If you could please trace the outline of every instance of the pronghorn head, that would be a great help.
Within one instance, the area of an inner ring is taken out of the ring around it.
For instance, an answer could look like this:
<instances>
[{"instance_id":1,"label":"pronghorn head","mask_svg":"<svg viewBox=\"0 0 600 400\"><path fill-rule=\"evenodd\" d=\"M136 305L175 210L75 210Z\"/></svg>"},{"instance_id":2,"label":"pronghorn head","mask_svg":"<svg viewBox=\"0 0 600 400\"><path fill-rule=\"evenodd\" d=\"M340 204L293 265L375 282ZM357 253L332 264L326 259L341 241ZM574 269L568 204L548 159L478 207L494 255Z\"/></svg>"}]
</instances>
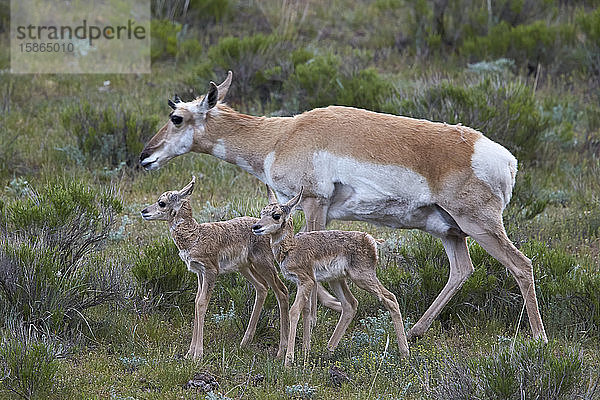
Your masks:
<instances>
[{"instance_id":1,"label":"pronghorn head","mask_svg":"<svg viewBox=\"0 0 600 400\"><path fill-rule=\"evenodd\" d=\"M192 176L192 180L182 189L178 191L168 191L161 194L155 203L145 208L141 211L141 215L144 220L169 220L175 217L180 209L183 202L190 196L193 191L196 180L196 176Z\"/></svg>"},{"instance_id":2,"label":"pronghorn head","mask_svg":"<svg viewBox=\"0 0 600 400\"><path fill-rule=\"evenodd\" d=\"M286 203L282 204L279 203L275 194L271 188L267 185L269 204L262 209L260 213L260 220L252 226L253 233L257 235L266 235L275 233L284 227L293 215L294 210L302 198L303 188L301 188L300 192Z\"/></svg>"},{"instance_id":3,"label":"pronghorn head","mask_svg":"<svg viewBox=\"0 0 600 400\"><path fill-rule=\"evenodd\" d=\"M187 153L193 149L194 145L200 142L205 131L205 124L207 115L216 104L224 99L226 95L232 80L232 74L230 70L226 79L221 85L217 86L214 82L210 82L209 89L206 95L189 102L183 102L176 94L173 100L169 99L168 104L172 110L169 115L169 119L147 143L140 156L140 163L146 170L154 170L161 167L172 158Z\"/></svg>"}]
</instances>

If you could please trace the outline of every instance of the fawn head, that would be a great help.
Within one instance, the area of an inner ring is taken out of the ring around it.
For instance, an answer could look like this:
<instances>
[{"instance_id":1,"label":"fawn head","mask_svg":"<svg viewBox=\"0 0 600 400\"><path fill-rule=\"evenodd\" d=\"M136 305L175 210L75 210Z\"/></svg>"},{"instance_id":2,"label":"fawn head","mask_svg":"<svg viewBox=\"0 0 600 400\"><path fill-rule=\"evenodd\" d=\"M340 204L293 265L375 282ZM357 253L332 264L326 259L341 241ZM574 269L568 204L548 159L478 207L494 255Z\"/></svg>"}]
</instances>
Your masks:
<instances>
[{"instance_id":1,"label":"fawn head","mask_svg":"<svg viewBox=\"0 0 600 400\"><path fill-rule=\"evenodd\" d=\"M141 215L144 220L168 220L176 216L183 203L192 193L197 178L193 176L191 181L182 189L178 191L167 191L160 195L157 201L153 204L148 206L141 211Z\"/></svg>"},{"instance_id":2,"label":"fawn head","mask_svg":"<svg viewBox=\"0 0 600 400\"><path fill-rule=\"evenodd\" d=\"M147 170L153 170L158 169L171 159L177 156L190 152L196 142L200 141L205 132L205 126L207 115L216 105L218 101L222 101L226 95L232 80L232 74L230 70L223 84L217 86L214 82L210 82L207 94L190 102L183 102L176 94L173 100L169 99L168 104L172 110L169 115L169 119L147 143L140 156L140 164Z\"/></svg>"},{"instance_id":3,"label":"fawn head","mask_svg":"<svg viewBox=\"0 0 600 400\"><path fill-rule=\"evenodd\" d=\"M274 233L282 229L292 216L296 206L298 205L302 197L303 188L301 188L300 192L286 203L282 204L279 203L275 194L271 188L267 186L269 204L262 209L260 213L260 220L252 226L252 230L255 235L265 235Z\"/></svg>"}]
</instances>

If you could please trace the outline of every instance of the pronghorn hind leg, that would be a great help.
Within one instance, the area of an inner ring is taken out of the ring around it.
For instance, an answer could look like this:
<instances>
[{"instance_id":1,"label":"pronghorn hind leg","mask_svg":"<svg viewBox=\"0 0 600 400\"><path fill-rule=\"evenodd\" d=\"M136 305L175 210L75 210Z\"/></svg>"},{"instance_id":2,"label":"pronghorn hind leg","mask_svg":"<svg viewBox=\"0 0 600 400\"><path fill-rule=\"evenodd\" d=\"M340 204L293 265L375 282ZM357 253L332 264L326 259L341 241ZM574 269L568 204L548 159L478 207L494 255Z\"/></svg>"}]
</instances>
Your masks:
<instances>
[{"instance_id":1,"label":"pronghorn hind leg","mask_svg":"<svg viewBox=\"0 0 600 400\"><path fill-rule=\"evenodd\" d=\"M342 312L339 320L327 346L328 351L333 352L338 345L340 341L354 317L358 306L358 302L351 292L345 279L330 282L330 286L336 295L340 300L342 305Z\"/></svg>"},{"instance_id":2,"label":"pronghorn hind leg","mask_svg":"<svg viewBox=\"0 0 600 400\"><path fill-rule=\"evenodd\" d=\"M450 269L447 283L430 306L423 315L408 333L408 339L421 336L431 325L433 321L440 313L444 307L452 298L472 273L473 269L466 242L466 238L462 236L449 235L441 238L444 247L450 263Z\"/></svg>"},{"instance_id":3,"label":"pronghorn hind leg","mask_svg":"<svg viewBox=\"0 0 600 400\"><path fill-rule=\"evenodd\" d=\"M487 223L475 222L470 218L461 217L455 218L461 228L466 232L492 256L505 266L511 273L516 280L523 297L533 335L535 338L540 339L547 343L547 337L540 314L536 295L533 268L531 260L518 250L510 240L507 235L503 225L501 216L495 219L489 219L483 220Z\"/></svg>"},{"instance_id":4,"label":"pronghorn hind leg","mask_svg":"<svg viewBox=\"0 0 600 400\"><path fill-rule=\"evenodd\" d=\"M254 336L259 317L267 295L267 285L263 278L258 275L255 275L250 268L240 268L240 272L253 286L255 290L255 300L247 328L240 344L240 348L249 344L252 340Z\"/></svg>"}]
</instances>

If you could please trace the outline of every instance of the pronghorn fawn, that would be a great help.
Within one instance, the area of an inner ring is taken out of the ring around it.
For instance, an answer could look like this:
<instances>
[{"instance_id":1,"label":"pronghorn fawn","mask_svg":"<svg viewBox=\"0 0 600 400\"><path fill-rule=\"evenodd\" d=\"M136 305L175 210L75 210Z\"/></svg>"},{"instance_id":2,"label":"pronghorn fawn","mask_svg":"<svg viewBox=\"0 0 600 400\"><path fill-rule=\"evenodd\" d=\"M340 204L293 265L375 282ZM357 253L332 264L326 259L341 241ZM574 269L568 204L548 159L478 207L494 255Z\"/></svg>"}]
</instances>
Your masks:
<instances>
[{"instance_id":1,"label":"pronghorn fawn","mask_svg":"<svg viewBox=\"0 0 600 400\"><path fill-rule=\"evenodd\" d=\"M314 309L316 305L316 282L327 282L341 303L342 313L327 346L330 353L336 348L355 315L358 303L348 287L347 280L350 279L354 284L376 296L384 305L391 314L401 355L408 356L409 351L401 314L396 297L381 284L376 275L377 247L375 239L367 233L362 232L333 230L304 232L294 235L292 220L293 211L301 199L302 191L285 204L280 204L272 190L268 188L269 204L260 212L261 219L251 228L255 235L270 237L271 248L285 278L295 282L297 286L297 293L289 315L290 324L285 365L289 366L294 360L295 339L297 326L301 312L303 319L303 350L305 363L310 351L310 338Z\"/></svg>"},{"instance_id":2,"label":"pronghorn fawn","mask_svg":"<svg viewBox=\"0 0 600 400\"><path fill-rule=\"evenodd\" d=\"M409 338L422 335L471 274L473 270L466 239L469 235L509 270L517 282L523 297L533 335L547 341L537 302L532 262L510 242L503 225L502 212L510 200L517 171L517 161L508 150L469 127L415 119L347 107L333 106L315 109L293 117L255 117L239 113L223 103L233 78L231 72L219 87L211 82L207 95L189 102L168 101L173 110L168 121L145 146L140 158L143 167L150 170L159 168L172 158L190 152L207 153L239 166L273 188L280 199L288 200L304 186L304 195L300 205L306 216L308 230L322 230L333 219L365 221L394 228L416 228L426 231L441 240L450 261L450 271L447 283L434 301L408 333Z\"/></svg>"},{"instance_id":3,"label":"pronghorn fawn","mask_svg":"<svg viewBox=\"0 0 600 400\"><path fill-rule=\"evenodd\" d=\"M179 251L180 258L184 261L188 269L198 276L198 287L195 303L194 327L188 357L199 358L203 356L204 319L217 276L224 273L239 272L254 286L256 293L255 300L248 326L241 342L241 346L247 345L254 336L259 316L266 298L268 287L273 289L279 306L280 320L280 339L277 356L282 358L286 346L289 326L288 317L288 290L278 276L268 238L261 238L251 234L251 228L259 219L250 217L241 217L222 222L199 223L192 217L192 211L188 198L192 193L195 183L195 177L180 191L169 191L162 194L155 203L140 211L144 220L164 220L168 222L171 235Z\"/></svg>"}]
</instances>

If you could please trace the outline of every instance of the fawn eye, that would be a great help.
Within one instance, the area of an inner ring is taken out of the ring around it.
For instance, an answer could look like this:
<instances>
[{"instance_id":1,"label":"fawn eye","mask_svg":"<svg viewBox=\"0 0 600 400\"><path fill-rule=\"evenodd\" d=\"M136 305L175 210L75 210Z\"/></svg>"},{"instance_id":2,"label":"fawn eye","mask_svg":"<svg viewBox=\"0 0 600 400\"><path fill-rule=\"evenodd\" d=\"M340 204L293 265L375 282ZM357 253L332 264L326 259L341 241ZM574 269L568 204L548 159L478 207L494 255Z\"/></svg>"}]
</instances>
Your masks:
<instances>
[{"instance_id":1,"label":"fawn eye","mask_svg":"<svg viewBox=\"0 0 600 400\"><path fill-rule=\"evenodd\" d=\"M173 123L173 124L178 125L182 123L183 121L183 117L176 115L172 115L171 118L170 118Z\"/></svg>"},{"instance_id":2,"label":"fawn eye","mask_svg":"<svg viewBox=\"0 0 600 400\"><path fill-rule=\"evenodd\" d=\"M279 220L281 216L280 214L273 214L272 217L274 220Z\"/></svg>"},{"instance_id":3,"label":"fawn eye","mask_svg":"<svg viewBox=\"0 0 600 400\"><path fill-rule=\"evenodd\" d=\"M159 201L158 203L159 207L164 208L166 205L167 204L163 201Z\"/></svg>"}]
</instances>

